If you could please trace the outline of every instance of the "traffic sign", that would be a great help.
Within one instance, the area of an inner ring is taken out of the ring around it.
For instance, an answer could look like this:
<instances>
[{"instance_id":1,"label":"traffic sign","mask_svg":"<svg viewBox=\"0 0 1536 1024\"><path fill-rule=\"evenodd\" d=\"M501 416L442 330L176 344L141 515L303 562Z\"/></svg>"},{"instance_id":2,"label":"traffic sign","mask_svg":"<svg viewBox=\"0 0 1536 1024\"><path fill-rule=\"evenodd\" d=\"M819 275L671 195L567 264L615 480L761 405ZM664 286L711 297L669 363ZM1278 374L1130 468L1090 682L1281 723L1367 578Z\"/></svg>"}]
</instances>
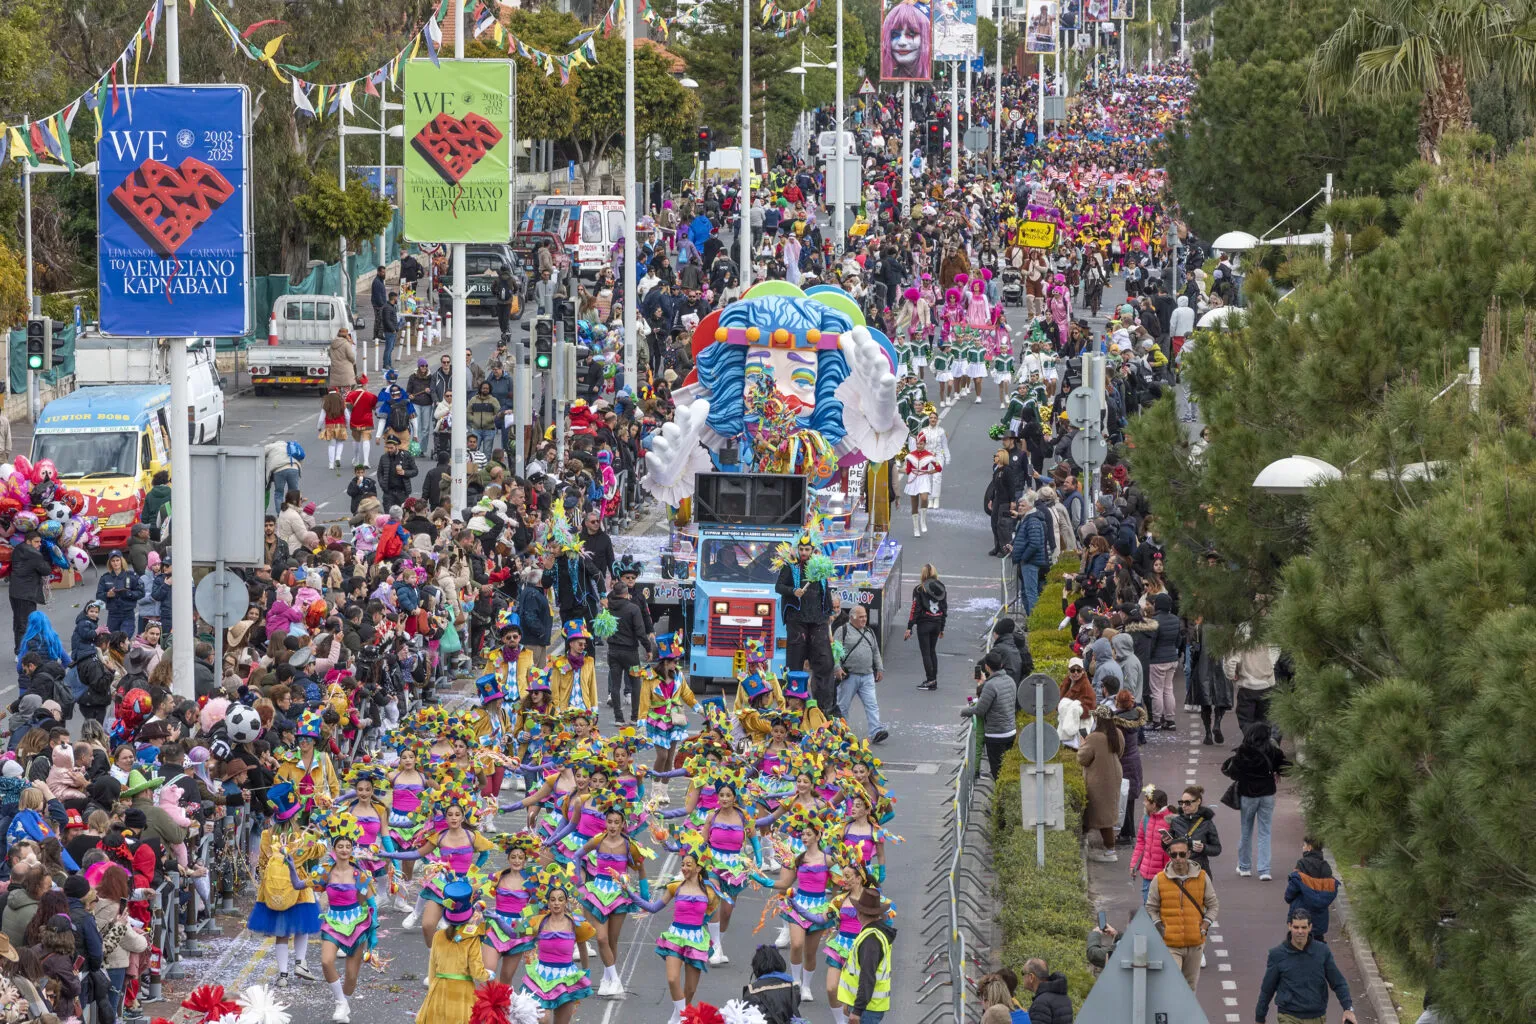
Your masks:
<instances>
[{"instance_id":1,"label":"traffic sign","mask_svg":"<svg viewBox=\"0 0 1536 1024\"><path fill-rule=\"evenodd\" d=\"M974 127L965 131L963 138L963 143L966 149L976 153L990 149L990 130L984 127Z\"/></svg>"},{"instance_id":2,"label":"traffic sign","mask_svg":"<svg viewBox=\"0 0 1536 1024\"><path fill-rule=\"evenodd\" d=\"M194 605L199 617L208 623L220 628L227 628L244 617L249 604L249 593L245 582L231 570L226 569L221 572L216 570L203 577L196 586L194 592Z\"/></svg>"},{"instance_id":3,"label":"traffic sign","mask_svg":"<svg viewBox=\"0 0 1536 1024\"><path fill-rule=\"evenodd\" d=\"M1043 761L1050 761L1060 749L1061 741L1054 727L1050 726L1048 722L1037 720L1027 724L1018 734L1018 745L1021 755L1029 762L1036 763L1035 756L1037 739L1036 734L1037 730L1043 730L1044 735L1038 738L1043 744Z\"/></svg>"},{"instance_id":4,"label":"traffic sign","mask_svg":"<svg viewBox=\"0 0 1536 1024\"><path fill-rule=\"evenodd\" d=\"M1085 432L1080 434L1072 441L1071 450L1073 459L1081 466L1098 466L1103 464L1108 452L1108 446L1102 437L1091 436Z\"/></svg>"},{"instance_id":5,"label":"traffic sign","mask_svg":"<svg viewBox=\"0 0 1536 1024\"><path fill-rule=\"evenodd\" d=\"M1093 419L1091 411L1093 407L1094 391L1085 385L1077 387L1067 395L1065 403L1065 410L1068 414L1070 424L1075 427L1084 428L1088 427Z\"/></svg>"},{"instance_id":6,"label":"traffic sign","mask_svg":"<svg viewBox=\"0 0 1536 1024\"><path fill-rule=\"evenodd\" d=\"M866 76L859 91L859 95L871 95L877 92L870 79Z\"/></svg>"},{"instance_id":7,"label":"traffic sign","mask_svg":"<svg viewBox=\"0 0 1536 1024\"><path fill-rule=\"evenodd\" d=\"M1057 682L1050 676L1044 673L1035 673L1022 680L1019 688L1040 688L1039 701L1040 705L1048 711L1056 707L1060 700L1060 691ZM1033 694L1025 694L1032 706Z\"/></svg>"},{"instance_id":8,"label":"traffic sign","mask_svg":"<svg viewBox=\"0 0 1536 1024\"><path fill-rule=\"evenodd\" d=\"M1181 1024L1208 1024L1208 1019L1148 913L1138 913L1125 926L1099 978L1087 996L1076 1019L1087 1021L1124 1021L1136 1024L1158 1024L1177 1021Z\"/></svg>"},{"instance_id":9,"label":"traffic sign","mask_svg":"<svg viewBox=\"0 0 1536 1024\"><path fill-rule=\"evenodd\" d=\"M673 161L673 156L672 146L661 146L657 152L657 159L664 162Z\"/></svg>"},{"instance_id":10,"label":"traffic sign","mask_svg":"<svg viewBox=\"0 0 1536 1024\"><path fill-rule=\"evenodd\" d=\"M1047 249L1053 247L1056 241L1056 226L1053 222L1045 221L1026 221L1021 226L1020 240L1024 246L1032 248Z\"/></svg>"}]
</instances>

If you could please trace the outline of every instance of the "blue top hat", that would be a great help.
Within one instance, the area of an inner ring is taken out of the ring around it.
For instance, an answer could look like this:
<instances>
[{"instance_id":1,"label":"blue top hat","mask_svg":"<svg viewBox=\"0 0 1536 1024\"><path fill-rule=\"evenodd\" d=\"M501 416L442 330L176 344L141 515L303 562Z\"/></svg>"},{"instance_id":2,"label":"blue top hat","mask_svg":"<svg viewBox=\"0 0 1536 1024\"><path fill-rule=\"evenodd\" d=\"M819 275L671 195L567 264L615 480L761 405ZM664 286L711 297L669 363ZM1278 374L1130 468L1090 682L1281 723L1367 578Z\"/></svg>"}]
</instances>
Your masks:
<instances>
[{"instance_id":1,"label":"blue top hat","mask_svg":"<svg viewBox=\"0 0 1536 1024\"><path fill-rule=\"evenodd\" d=\"M446 884L443 888L443 894L446 901L443 918L454 924L461 924L473 917L475 910L473 886L467 881L456 880Z\"/></svg>"},{"instance_id":2,"label":"blue top hat","mask_svg":"<svg viewBox=\"0 0 1536 1024\"><path fill-rule=\"evenodd\" d=\"M683 651L676 632L672 632L658 637L656 641L656 656L658 660L679 660L683 658Z\"/></svg>"},{"instance_id":3,"label":"blue top hat","mask_svg":"<svg viewBox=\"0 0 1536 1024\"><path fill-rule=\"evenodd\" d=\"M754 672L747 674L740 680L739 684L749 700L770 691L771 687L769 683L760 673Z\"/></svg>"},{"instance_id":4,"label":"blue top hat","mask_svg":"<svg viewBox=\"0 0 1536 1024\"><path fill-rule=\"evenodd\" d=\"M496 624L499 633L514 629L521 631L520 616L516 610L510 607L502 610L498 615Z\"/></svg>"},{"instance_id":5,"label":"blue top hat","mask_svg":"<svg viewBox=\"0 0 1536 1024\"><path fill-rule=\"evenodd\" d=\"M794 698L807 701L810 699L809 688L810 673L802 670L794 670L786 673L786 681L783 686L783 693L786 698Z\"/></svg>"},{"instance_id":6,"label":"blue top hat","mask_svg":"<svg viewBox=\"0 0 1536 1024\"><path fill-rule=\"evenodd\" d=\"M277 821L287 821L296 815L301 808L294 785L288 782L281 782L269 787L267 794L267 799L274 809L274 815Z\"/></svg>"},{"instance_id":7,"label":"blue top hat","mask_svg":"<svg viewBox=\"0 0 1536 1024\"><path fill-rule=\"evenodd\" d=\"M482 703L505 699L507 694L499 677L494 673L487 673L477 678L475 682L478 695Z\"/></svg>"}]
</instances>

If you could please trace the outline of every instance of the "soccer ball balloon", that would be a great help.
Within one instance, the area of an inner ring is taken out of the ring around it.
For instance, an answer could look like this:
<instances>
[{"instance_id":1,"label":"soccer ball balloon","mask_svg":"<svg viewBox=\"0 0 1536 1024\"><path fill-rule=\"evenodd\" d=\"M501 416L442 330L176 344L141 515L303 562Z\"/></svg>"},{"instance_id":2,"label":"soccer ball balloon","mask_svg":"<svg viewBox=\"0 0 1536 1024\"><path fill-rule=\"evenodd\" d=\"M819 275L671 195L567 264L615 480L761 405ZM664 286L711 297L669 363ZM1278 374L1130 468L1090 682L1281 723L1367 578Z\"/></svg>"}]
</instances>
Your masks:
<instances>
[{"instance_id":1,"label":"soccer ball balloon","mask_svg":"<svg viewBox=\"0 0 1536 1024\"><path fill-rule=\"evenodd\" d=\"M261 717L254 708L244 705L234 705L229 708L224 717L224 722L231 742L236 743L251 742L258 738L262 731Z\"/></svg>"}]
</instances>

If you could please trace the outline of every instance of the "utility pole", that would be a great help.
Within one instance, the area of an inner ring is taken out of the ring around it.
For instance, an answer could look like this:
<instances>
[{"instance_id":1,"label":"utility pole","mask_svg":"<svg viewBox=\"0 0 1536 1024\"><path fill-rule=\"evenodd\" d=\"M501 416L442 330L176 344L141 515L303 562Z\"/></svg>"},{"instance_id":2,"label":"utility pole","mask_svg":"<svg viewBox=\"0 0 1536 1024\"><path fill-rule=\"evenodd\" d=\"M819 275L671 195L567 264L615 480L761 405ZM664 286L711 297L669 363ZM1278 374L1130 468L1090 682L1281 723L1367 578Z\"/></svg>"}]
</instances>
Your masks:
<instances>
[{"instance_id":1,"label":"utility pole","mask_svg":"<svg viewBox=\"0 0 1536 1024\"><path fill-rule=\"evenodd\" d=\"M844 34L843 30L844 8L843 0L837 0L836 11L835 95L836 117L834 151L836 183L836 205L834 213L835 254L840 258L845 248L846 236L846 180L844 172L844 154L843 137L845 111L844 86ZM752 6L744 0L744 7Z\"/></svg>"},{"instance_id":2,"label":"utility pole","mask_svg":"<svg viewBox=\"0 0 1536 1024\"><path fill-rule=\"evenodd\" d=\"M171 398L170 437L171 456L172 650L172 690L178 696L190 698L195 694L193 653L195 639L191 553L192 545L190 455L190 433L185 415L190 403L187 340L182 338L168 339ZM165 5L166 82L171 85L180 84L179 39L179 2L172 0Z\"/></svg>"},{"instance_id":3,"label":"utility pole","mask_svg":"<svg viewBox=\"0 0 1536 1024\"><path fill-rule=\"evenodd\" d=\"M466 247L464 243L453 243L451 249L452 273L451 378L451 491L452 507L455 514L461 513L467 503L467 395L467 376ZM454 31L454 60L464 59L464 13L463 0L453 0L451 7Z\"/></svg>"}]
</instances>

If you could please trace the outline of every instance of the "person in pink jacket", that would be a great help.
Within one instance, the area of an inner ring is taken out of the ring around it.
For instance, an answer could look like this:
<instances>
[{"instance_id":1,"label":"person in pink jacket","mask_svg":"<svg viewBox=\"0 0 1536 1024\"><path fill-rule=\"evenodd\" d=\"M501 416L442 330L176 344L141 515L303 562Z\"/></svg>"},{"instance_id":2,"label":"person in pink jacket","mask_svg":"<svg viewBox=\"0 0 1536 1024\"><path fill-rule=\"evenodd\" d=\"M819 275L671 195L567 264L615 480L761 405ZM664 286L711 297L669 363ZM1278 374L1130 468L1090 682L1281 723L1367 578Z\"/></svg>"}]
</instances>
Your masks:
<instances>
[{"instance_id":1,"label":"person in pink jacket","mask_svg":"<svg viewBox=\"0 0 1536 1024\"><path fill-rule=\"evenodd\" d=\"M1167 865L1168 857L1161 840L1161 835L1172 812L1168 805L1166 792L1149 784L1142 791L1144 803L1144 815L1137 834L1129 869L1132 874L1140 873L1142 880L1142 896L1145 903L1151 880Z\"/></svg>"}]
</instances>

